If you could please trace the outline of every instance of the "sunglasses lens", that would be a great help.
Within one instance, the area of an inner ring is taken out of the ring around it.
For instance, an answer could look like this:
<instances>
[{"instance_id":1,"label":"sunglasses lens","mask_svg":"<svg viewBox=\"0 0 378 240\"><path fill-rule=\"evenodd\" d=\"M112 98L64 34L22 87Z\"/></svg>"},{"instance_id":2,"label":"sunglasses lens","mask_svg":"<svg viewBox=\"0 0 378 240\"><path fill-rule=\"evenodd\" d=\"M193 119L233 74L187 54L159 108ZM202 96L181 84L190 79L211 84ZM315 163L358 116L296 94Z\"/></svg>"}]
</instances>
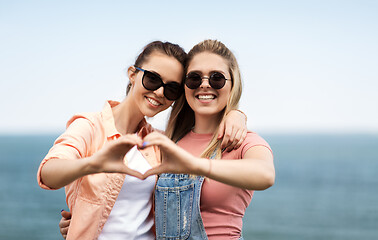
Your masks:
<instances>
[{"instance_id":1,"label":"sunglasses lens","mask_svg":"<svg viewBox=\"0 0 378 240\"><path fill-rule=\"evenodd\" d=\"M142 83L144 87L148 90L155 90L162 86L162 82L163 83L160 77L157 75L153 73L146 71L145 71L143 76Z\"/></svg>"},{"instance_id":2,"label":"sunglasses lens","mask_svg":"<svg viewBox=\"0 0 378 240\"><path fill-rule=\"evenodd\" d=\"M164 86L164 96L169 100L177 100L181 95L183 90L181 85L177 83L169 83Z\"/></svg>"},{"instance_id":3,"label":"sunglasses lens","mask_svg":"<svg viewBox=\"0 0 378 240\"><path fill-rule=\"evenodd\" d=\"M210 76L209 81L210 86L215 89L220 89L225 85L226 81L226 79L224 75L218 72L215 72ZM202 77L198 73L192 72L193 73L189 73L186 78L185 83L186 86L191 89L195 89L199 87L202 83Z\"/></svg>"},{"instance_id":4,"label":"sunglasses lens","mask_svg":"<svg viewBox=\"0 0 378 240\"><path fill-rule=\"evenodd\" d=\"M164 96L169 100L176 100L181 96L182 92L182 86L178 83L172 82L164 85L162 79L157 75L151 72L145 70L143 75L142 82L143 85L147 90L154 91L158 89L162 86L164 86Z\"/></svg>"},{"instance_id":5,"label":"sunglasses lens","mask_svg":"<svg viewBox=\"0 0 378 240\"><path fill-rule=\"evenodd\" d=\"M197 73L191 72L193 73L189 73L186 78L185 83L186 86L191 89L195 89L199 87L201 85L202 81L202 80L201 76Z\"/></svg>"},{"instance_id":6,"label":"sunglasses lens","mask_svg":"<svg viewBox=\"0 0 378 240\"><path fill-rule=\"evenodd\" d=\"M210 84L212 88L217 89L221 89L225 84L226 80L223 74L216 72L210 76L209 83Z\"/></svg>"}]
</instances>

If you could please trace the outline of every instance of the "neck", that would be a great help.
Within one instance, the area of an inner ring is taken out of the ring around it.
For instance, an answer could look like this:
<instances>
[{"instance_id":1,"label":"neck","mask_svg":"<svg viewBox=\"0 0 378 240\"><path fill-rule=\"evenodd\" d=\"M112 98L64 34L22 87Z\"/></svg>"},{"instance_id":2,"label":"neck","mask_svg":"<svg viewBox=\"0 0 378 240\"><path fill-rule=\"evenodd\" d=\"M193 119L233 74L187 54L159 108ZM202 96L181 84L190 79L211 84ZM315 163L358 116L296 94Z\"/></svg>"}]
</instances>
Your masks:
<instances>
[{"instance_id":1,"label":"neck","mask_svg":"<svg viewBox=\"0 0 378 240\"><path fill-rule=\"evenodd\" d=\"M113 113L115 124L117 131L123 135L126 134L133 133L137 132L139 123L143 120L144 116L140 111L136 111L136 109L135 104L132 103L132 99L130 97L126 97L121 103L113 108Z\"/></svg>"},{"instance_id":2,"label":"neck","mask_svg":"<svg viewBox=\"0 0 378 240\"><path fill-rule=\"evenodd\" d=\"M204 134L214 133L219 125L221 116L217 115L203 115L195 114L195 125L193 130L195 133Z\"/></svg>"}]
</instances>

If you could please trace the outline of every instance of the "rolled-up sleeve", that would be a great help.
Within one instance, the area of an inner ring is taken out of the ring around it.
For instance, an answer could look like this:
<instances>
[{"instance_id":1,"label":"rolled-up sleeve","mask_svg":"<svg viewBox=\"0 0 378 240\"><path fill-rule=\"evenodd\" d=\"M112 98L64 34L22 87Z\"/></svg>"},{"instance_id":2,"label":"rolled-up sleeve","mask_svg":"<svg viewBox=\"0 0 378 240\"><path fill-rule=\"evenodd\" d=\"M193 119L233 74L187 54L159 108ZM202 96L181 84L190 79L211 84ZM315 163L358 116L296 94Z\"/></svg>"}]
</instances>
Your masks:
<instances>
[{"instance_id":1,"label":"rolled-up sleeve","mask_svg":"<svg viewBox=\"0 0 378 240\"><path fill-rule=\"evenodd\" d=\"M54 144L40 164L37 174L37 180L40 187L44 189L53 190L53 189L44 184L41 178L41 171L45 163L51 159L79 159L88 156L90 151L90 146L92 145L94 128L92 123L88 119L80 117L74 117L68 122L66 131L60 136L56 140Z\"/></svg>"}]
</instances>

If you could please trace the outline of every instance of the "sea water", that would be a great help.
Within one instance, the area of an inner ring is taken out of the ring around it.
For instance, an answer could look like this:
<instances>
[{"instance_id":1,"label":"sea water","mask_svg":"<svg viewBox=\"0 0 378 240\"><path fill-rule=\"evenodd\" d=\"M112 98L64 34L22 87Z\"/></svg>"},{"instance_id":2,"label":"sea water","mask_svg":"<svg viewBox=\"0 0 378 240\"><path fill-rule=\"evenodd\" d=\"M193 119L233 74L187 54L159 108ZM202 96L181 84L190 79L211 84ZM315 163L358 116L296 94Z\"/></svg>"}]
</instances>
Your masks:
<instances>
[{"instance_id":1,"label":"sea water","mask_svg":"<svg viewBox=\"0 0 378 240\"><path fill-rule=\"evenodd\" d=\"M355 239L378 240L378 135L351 135L343 134L333 135L329 134L315 135L277 135L262 135L270 144L274 153L276 172L276 181L274 186L264 191L256 191L244 217L243 234L245 239L310 240L314 239L341 240ZM67 209L64 190L47 191L40 188L36 180L36 175L39 164L53 143L57 135L2 135L0 141L0 240L41 240L62 239L58 227L61 209Z\"/></svg>"}]
</instances>

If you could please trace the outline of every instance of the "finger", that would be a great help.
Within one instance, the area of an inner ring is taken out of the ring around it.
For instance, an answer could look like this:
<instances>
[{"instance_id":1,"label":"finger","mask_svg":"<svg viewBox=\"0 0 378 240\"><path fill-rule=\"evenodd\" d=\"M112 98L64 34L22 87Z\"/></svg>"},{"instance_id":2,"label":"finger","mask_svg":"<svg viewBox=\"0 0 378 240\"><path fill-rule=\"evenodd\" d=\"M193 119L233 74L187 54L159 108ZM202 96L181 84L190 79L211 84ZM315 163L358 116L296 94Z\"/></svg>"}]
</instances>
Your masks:
<instances>
[{"instance_id":1,"label":"finger","mask_svg":"<svg viewBox=\"0 0 378 240\"><path fill-rule=\"evenodd\" d=\"M142 142L142 138L141 137L134 134L130 136L130 141L134 144L136 145L137 144L141 142Z\"/></svg>"},{"instance_id":2,"label":"finger","mask_svg":"<svg viewBox=\"0 0 378 240\"><path fill-rule=\"evenodd\" d=\"M154 134L150 133L151 134L146 135L143 139L142 143L138 144L138 148L143 149L149 147L153 145L151 142L158 137Z\"/></svg>"},{"instance_id":3,"label":"finger","mask_svg":"<svg viewBox=\"0 0 378 240\"><path fill-rule=\"evenodd\" d=\"M143 174L142 174L138 171L131 169L126 166L124 166L120 172L137 178L143 180Z\"/></svg>"},{"instance_id":4,"label":"finger","mask_svg":"<svg viewBox=\"0 0 378 240\"><path fill-rule=\"evenodd\" d=\"M71 220L64 220L64 219L63 217L59 223L59 226L62 230L62 228L66 228L69 227L70 223Z\"/></svg>"},{"instance_id":5,"label":"finger","mask_svg":"<svg viewBox=\"0 0 378 240\"><path fill-rule=\"evenodd\" d=\"M140 144L139 143L138 148L143 149L149 146L149 144L150 146L149 141L146 140L144 141Z\"/></svg>"},{"instance_id":6,"label":"finger","mask_svg":"<svg viewBox=\"0 0 378 240\"><path fill-rule=\"evenodd\" d=\"M64 239L68 238L67 237L68 232L68 228L64 229L65 230L61 229L61 234Z\"/></svg>"},{"instance_id":7,"label":"finger","mask_svg":"<svg viewBox=\"0 0 378 240\"><path fill-rule=\"evenodd\" d=\"M131 149L132 147L132 146L141 144L142 143L142 139L136 136L131 136L133 137L129 136L131 137L119 139L121 140L116 144L123 148L127 148L128 149L127 151Z\"/></svg>"},{"instance_id":8,"label":"finger","mask_svg":"<svg viewBox=\"0 0 378 240\"><path fill-rule=\"evenodd\" d=\"M245 139L247 135L247 131L245 130L243 130L243 131L240 138L238 143L235 145L234 149L237 149L241 146Z\"/></svg>"},{"instance_id":9,"label":"finger","mask_svg":"<svg viewBox=\"0 0 378 240\"><path fill-rule=\"evenodd\" d=\"M230 151L238 148L237 146L242 138L243 134L243 132L246 130L242 129L238 129L235 133L232 145L232 149L230 149Z\"/></svg>"},{"instance_id":10,"label":"finger","mask_svg":"<svg viewBox=\"0 0 378 240\"><path fill-rule=\"evenodd\" d=\"M143 178L145 179L150 176L153 175L161 174L162 173L166 173L167 171L167 169L162 165L155 167L148 170L143 174Z\"/></svg>"},{"instance_id":11,"label":"finger","mask_svg":"<svg viewBox=\"0 0 378 240\"><path fill-rule=\"evenodd\" d=\"M233 150L236 143L232 142L227 146L226 150L227 152L231 152Z\"/></svg>"},{"instance_id":12,"label":"finger","mask_svg":"<svg viewBox=\"0 0 378 240\"><path fill-rule=\"evenodd\" d=\"M218 135L217 139L221 139L223 137L225 125L225 121L223 120L222 120L219 126Z\"/></svg>"},{"instance_id":13,"label":"finger","mask_svg":"<svg viewBox=\"0 0 378 240\"><path fill-rule=\"evenodd\" d=\"M140 146L141 149L152 146L157 146L161 148L161 150L162 150L166 149L168 145L167 145L171 140L164 136L150 135L152 136L147 137L143 139L143 143Z\"/></svg>"},{"instance_id":14,"label":"finger","mask_svg":"<svg viewBox=\"0 0 378 240\"><path fill-rule=\"evenodd\" d=\"M72 220L64 220L66 219L62 217L61 222L60 220L59 227L60 233L61 233L63 238L66 239L69 228L70 222Z\"/></svg>"},{"instance_id":15,"label":"finger","mask_svg":"<svg viewBox=\"0 0 378 240\"><path fill-rule=\"evenodd\" d=\"M146 135L143 139L144 142L146 139L153 139L163 137L165 137L165 135L156 131L152 132Z\"/></svg>"},{"instance_id":16,"label":"finger","mask_svg":"<svg viewBox=\"0 0 378 240\"><path fill-rule=\"evenodd\" d=\"M68 212L64 210L61 211L61 216L65 219L71 219L72 214L70 213L72 212Z\"/></svg>"},{"instance_id":17,"label":"finger","mask_svg":"<svg viewBox=\"0 0 378 240\"><path fill-rule=\"evenodd\" d=\"M60 228L60 231L62 235L67 235L69 228L70 227L63 227L65 228Z\"/></svg>"},{"instance_id":18,"label":"finger","mask_svg":"<svg viewBox=\"0 0 378 240\"><path fill-rule=\"evenodd\" d=\"M232 133L232 127L226 127L226 129L225 129L222 141L221 146L222 149L228 146L228 143L230 139L230 137Z\"/></svg>"},{"instance_id":19,"label":"finger","mask_svg":"<svg viewBox=\"0 0 378 240\"><path fill-rule=\"evenodd\" d=\"M147 141L145 140L150 141L152 139L161 139L168 138L165 135L158 132L153 132L147 135L143 138L143 141Z\"/></svg>"},{"instance_id":20,"label":"finger","mask_svg":"<svg viewBox=\"0 0 378 240\"><path fill-rule=\"evenodd\" d=\"M222 150L223 149L227 147L228 147L231 142L230 141L231 135L232 137L233 127L227 127L225 130L225 131L221 145Z\"/></svg>"},{"instance_id":21,"label":"finger","mask_svg":"<svg viewBox=\"0 0 378 240\"><path fill-rule=\"evenodd\" d=\"M228 146L228 151L231 151L238 148L237 145L239 144L241 137L242 139L243 130L240 130L236 132L233 138L233 139L232 143Z\"/></svg>"},{"instance_id":22,"label":"finger","mask_svg":"<svg viewBox=\"0 0 378 240\"><path fill-rule=\"evenodd\" d=\"M229 152L233 150L235 146L238 142L238 140L236 140L236 136L239 131L239 129L237 128L233 128L233 130L230 136L230 137L227 147L227 151Z\"/></svg>"}]
</instances>

